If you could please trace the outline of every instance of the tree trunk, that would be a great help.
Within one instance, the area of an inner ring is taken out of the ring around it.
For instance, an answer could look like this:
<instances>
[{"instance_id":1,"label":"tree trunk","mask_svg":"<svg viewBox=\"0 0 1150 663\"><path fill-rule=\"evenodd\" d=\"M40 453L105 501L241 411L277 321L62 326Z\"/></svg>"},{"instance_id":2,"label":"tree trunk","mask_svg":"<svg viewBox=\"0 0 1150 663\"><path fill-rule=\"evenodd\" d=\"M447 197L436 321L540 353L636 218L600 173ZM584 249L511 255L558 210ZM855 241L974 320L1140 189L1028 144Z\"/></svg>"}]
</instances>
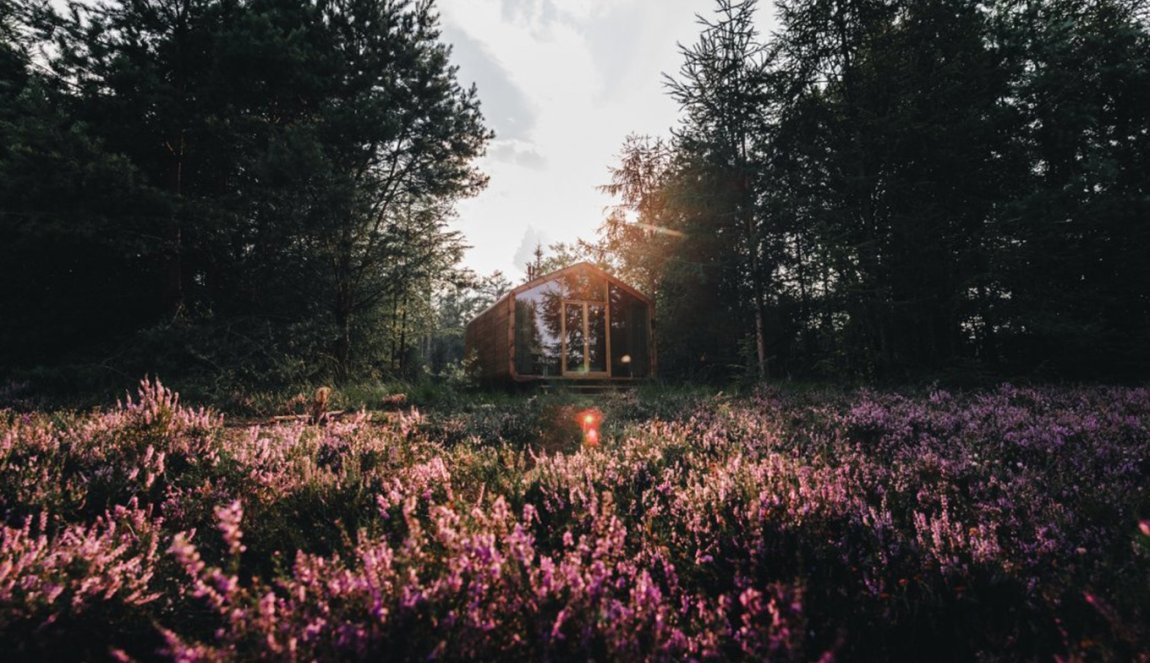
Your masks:
<instances>
[{"instance_id":1,"label":"tree trunk","mask_svg":"<svg viewBox=\"0 0 1150 663\"><path fill-rule=\"evenodd\" d=\"M343 241L340 246L341 255L337 258L337 271L338 277L334 314L338 335L335 352L337 364L336 368L337 378L341 381L347 380L350 374L350 361L352 346L351 324L355 313L352 277L350 241Z\"/></svg>"},{"instance_id":2,"label":"tree trunk","mask_svg":"<svg viewBox=\"0 0 1150 663\"><path fill-rule=\"evenodd\" d=\"M183 247L182 224L180 218L182 198L183 162L186 149L185 137L182 131L178 140L167 144L168 150L171 157L170 187L176 198L175 209L170 217L167 231L169 244L166 251L165 280L165 309L172 320L178 319L185 309L185 294L183 286Z\"/></svg>"},{"instance_id":3,"label":"tree trunk","mask_svg":"<svg viewBox=\"0 0 1150 663\"><path fill-rule=\"evenodd\" d=\"M407 297L405 293L402 303L401 312L399 347L399 365L401 374L406 375L408 366L407 365L407 314L408 306Z\"/></svg>"},{"instance_id":4,"label":"tree trunk","mask_svg":"<svg viewBox=\"0 0 1150 663\"><path fill-rule=\"evenodd\" d=\"M747 173L748 167L747 149L745 136L741 137L740 153L742 175L740 183L742 188L739 204L746 219L746 230L749 247L755 326L755 338L758 380L766 380L768 373L765 331L765 315L764 290L765 286L762 273L761 239L760 224L756 222L754 206L751 200L751 188Z\"/></svg>"},{"instance_id":5,"label":"tree trunk","mask_svg":"<svg viewBox=\"0 0 1150 663\"><path fill-rule=\"evenodd\" d=\"M756 348L758 363L758 376L761 381L767 379L767 363L764 316L764 305L762 299L761 285L756 288L755 304Z\"/></svg>"},{"instance_id":6,"label":"tree trunk","mask_svg":"<svg viewBox=\"0 0 1150 663\"><path fill-rule=\"evenodd\" d=\"M169 249L165 269L165 308L170 319L174 321L182 315L185 307L185 300L183 284L182 230L177 213L172 216L169 229Z\"/></svg>"},{"instance_id":7,"label":"tree trunk","mask_svg":"<svg viewBox=\"0 0 1150 663\"><path fill-rule=\"evenodd\" d=\"M390 370L394 371L398 370L398 339L397 324L398 318L399 298L398 294L393 294L392 299L390 322L390 326L391 330L389 342L390 346Z\"/></svg>"},{"instance_id":8,"label":"tree trunk","mask_svg":"<svg viewBox=\"0 0 1150 663\"><path fill-rule=\"evenodd\" d=\"M341 300L336 306L335 315L338 334L335 353L337 362L336 369L337 379L342 382L348 378L350 373L350 356L352 344L351 339L351 313Z\"/></svg>"}]
</instances>

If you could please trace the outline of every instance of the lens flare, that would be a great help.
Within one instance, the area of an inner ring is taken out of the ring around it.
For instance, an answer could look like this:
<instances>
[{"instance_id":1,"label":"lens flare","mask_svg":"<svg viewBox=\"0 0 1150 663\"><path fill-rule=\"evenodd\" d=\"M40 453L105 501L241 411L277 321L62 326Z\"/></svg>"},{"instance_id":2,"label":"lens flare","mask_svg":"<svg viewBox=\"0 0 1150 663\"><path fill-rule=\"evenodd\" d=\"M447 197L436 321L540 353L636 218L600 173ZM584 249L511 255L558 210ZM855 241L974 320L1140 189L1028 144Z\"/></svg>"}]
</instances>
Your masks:
<instances>
[{"instance_id":1,"label":"lens flare","mask_svg":"<svg viewBox=\"0 0 1150 663\"><path fill-rule=\"evenodd\" d=\"M601 414L598 410L593 409L586 410L579 414L577 418L581 428L583 437L583 443L587 446L593 447L598 446L600 439L599 425L602 418Z\"/></svg>"}]
</instances>

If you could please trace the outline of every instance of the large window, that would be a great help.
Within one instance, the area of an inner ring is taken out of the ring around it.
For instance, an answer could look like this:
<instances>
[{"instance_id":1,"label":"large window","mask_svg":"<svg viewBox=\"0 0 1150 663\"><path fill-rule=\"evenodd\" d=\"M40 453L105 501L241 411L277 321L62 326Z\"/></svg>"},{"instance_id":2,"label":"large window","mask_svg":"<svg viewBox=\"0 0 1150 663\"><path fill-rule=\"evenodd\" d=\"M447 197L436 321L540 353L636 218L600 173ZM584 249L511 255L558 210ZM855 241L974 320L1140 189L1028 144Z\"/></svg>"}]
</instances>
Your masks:
<instances>
[{"instance_id":1,"label":"large window","mask_svg":"<svg viewBox=\"0 0 1150 663\"><path fill-rule=\"evenodd\" d=\"M564 305L564 337L566 353L563 369L565 375L605 376L607 372L606 302L566 301Z\"/></svg>"},{"instance_id":2,"label":"large window","mask_svg":"<svg viewBox=\"0 0 1150 663\"><path fill-rule=\"evenodd\" d=\"M624 289L613 284L609 285L611 356L611 377L620 378L634 377L639 378L648 377L650 369L649 344L649 309L647 303L632 295Z\"/></svg>"},{"instance_id":3,"label":"large window","mask_svg":"<svg viewBox=\"0 0 1150 663\"><path fill-rule=\"evenodd\" d=\"M591 271L573 270L518 294L515 301L515 370L521 376L557 377L586 374L590 377L605 375L609 365L612 376L618 378L647 377L650 371L649 344L649 313L647 303ZM608 335L610 344L608 357Z\"/></svg>"},{"instance_id":4,"label":"large window","mask_svg":"<svg viewBox=\"0 0 1150 663\"><path fill-rule=\"evenodd\" d=\"M561 355L562 351L561 324L563 289L558 281L550 281L517 295L515 305L515 365L517 374L531 376L557 377L561 375Z\"/></svg>"}]
</instances>

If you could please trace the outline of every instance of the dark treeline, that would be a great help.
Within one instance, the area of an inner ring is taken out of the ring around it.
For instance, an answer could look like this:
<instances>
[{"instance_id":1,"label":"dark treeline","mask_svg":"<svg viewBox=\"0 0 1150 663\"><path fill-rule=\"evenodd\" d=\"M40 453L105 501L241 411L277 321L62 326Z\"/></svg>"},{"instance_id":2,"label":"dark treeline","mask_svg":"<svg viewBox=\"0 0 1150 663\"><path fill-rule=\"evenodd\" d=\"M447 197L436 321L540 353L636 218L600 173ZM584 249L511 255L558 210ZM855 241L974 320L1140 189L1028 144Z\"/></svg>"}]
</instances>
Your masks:
<instances>
[{"instance_id":1,"label":"dark treeline","mask_svg":"<svg viewBox=\"0 0 1150 663\"><path fill-rule=\"evenodd\" d=\"M0 0L0 350L0 368L26 371L37 366L77 366L134 380L145 373L199 376L238 384L277 383L411 372L412 355L430 356L453 338L432 338L428 331L444 324L457 329L483 301L474 275L457 267L464 245L447 225L455 200L476 193L487 180L473 165L491 137L482 120L475 90L460 87L431 2L423 0L123 0L71 4L62 12L43 0Z\"/></svg>"},{"instance_id":2,"label":"dark treeline","mask_svg":"<svg viewBox=\"0 0 1150 663\"><path fill-rule=\"evenodd\" d=\"M658 299L660 367L664 377L788 376L899 380L946 376L1141 379L1150 371L1150 17L1146 0L784 0L776 4L777 32L756 34L754 1L721 0L667 86L683 118L669 138L629 137L606 188L620 203L591 247L564 246L545 262L555 268L590 247L601 262ZM474 90L460 88L430 0L117 0L61 6L46 0L0 1L0 373L134 381L144 372L196 377L219 386L414 375L425 368L440 372L462 356L462 325L509 286L499 274L483 279L458 266L463 239L447 227L455 202L485 185L473 162L490 140Z\"/></svg>"},{"instance_id":3,"label":"dark treeline","mask_svg":"<svg viewBox=\"0 0 1150 663\"><path fill-rule=\"evenodd\" d=\"M764 38L754 31L754 1L721 0L668 84L683 118L669 140L633 136L625 143L607 190L621 202L595 245L601 260L658 297L660 364L665 375L840 376L897 380L950 375L984 376L1023 375L1077 379L1144 379L1150 372L1150 42L1147 3L1140 0L783 0L777 3L778 31Z\"/></svg>"}]
</instances>

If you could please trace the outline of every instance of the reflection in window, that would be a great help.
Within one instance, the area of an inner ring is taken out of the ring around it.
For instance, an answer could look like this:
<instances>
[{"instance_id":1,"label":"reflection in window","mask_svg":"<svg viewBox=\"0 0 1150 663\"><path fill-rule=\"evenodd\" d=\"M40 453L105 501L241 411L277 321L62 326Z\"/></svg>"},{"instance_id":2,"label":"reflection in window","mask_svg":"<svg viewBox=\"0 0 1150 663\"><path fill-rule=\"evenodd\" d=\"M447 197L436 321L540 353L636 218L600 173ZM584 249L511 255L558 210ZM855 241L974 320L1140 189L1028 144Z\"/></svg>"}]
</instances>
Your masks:
<instances>
[{"instance_id":1,"label":"reflection in window","mask_svg":"<svg viewBox=\"0 0 1150 663\"><path fill-rule=\"evenodd\" d=\"M515 356L516 372L522 375L543 376L548 377L561 375L561 353L562 349L560 320L562 300L562 288L557 282L548 282L517 295L515 306Z\"/></svg>"},{"instance_id":2,"label":"reflection in window","mask_svg":"<svg viewBox=\"0 0 1150 663\"><path fill-rule=\"evenodd\" d=\"M586 339L584 333L583 316L584 306L580 303L569 303L565 305L566 359L565 369L567 372L578 373L586 372L585 367L585 343Z\"/></svg>"},{"instance_id":3,"label":"reflection in window","mask_svg":"<svg viewBox=\"0 0 1150 663\"><path fill-rule=\"evenodd\" d=\"M648 308L646 303L611 283L609 290L611 313L611 368L612 376L617 378L636 377L647 377L649 373L649 331Z\"/></svg>"},{"instance_id":4,"label":"reflection in window","mask_svg":"<svg viewBox=\"0 0 1150 663\"><path fill-rule=\"evenodd\" d=\"M600 304L587 304L586 309L588 332L588 370L592 372L605 373L607 369L607 342L605 326L606 322L606 308Z\"/></svg>"},{"instance_id":5,"label":"reflection in window","mask_svg":"<svg viewBox=\"0 0 1150 663\"><path fill-rule=\"evenodd\" d=\"M515 370L520 376L561 377L564 364L568 373L604 373L610 368L612 376L618 378L642 378L650 375L649 340L649 312L647 303L596 274L581 270L573 270L516 295L515 304ZM606 297L609 309L602 304Z\"/></svg>"},{"instance_id":6,"label":"reflection in window","mask_svg":"<svg viewBox=\"0 0 1150 663\"><path fill-rule=\"evenodd\" d=\"M598 275L584 270L573 270L559 276L558 280L562 285L564 299L588 301L603 301L605 296L605 279Z\"/></svg>"}]
</instances>

